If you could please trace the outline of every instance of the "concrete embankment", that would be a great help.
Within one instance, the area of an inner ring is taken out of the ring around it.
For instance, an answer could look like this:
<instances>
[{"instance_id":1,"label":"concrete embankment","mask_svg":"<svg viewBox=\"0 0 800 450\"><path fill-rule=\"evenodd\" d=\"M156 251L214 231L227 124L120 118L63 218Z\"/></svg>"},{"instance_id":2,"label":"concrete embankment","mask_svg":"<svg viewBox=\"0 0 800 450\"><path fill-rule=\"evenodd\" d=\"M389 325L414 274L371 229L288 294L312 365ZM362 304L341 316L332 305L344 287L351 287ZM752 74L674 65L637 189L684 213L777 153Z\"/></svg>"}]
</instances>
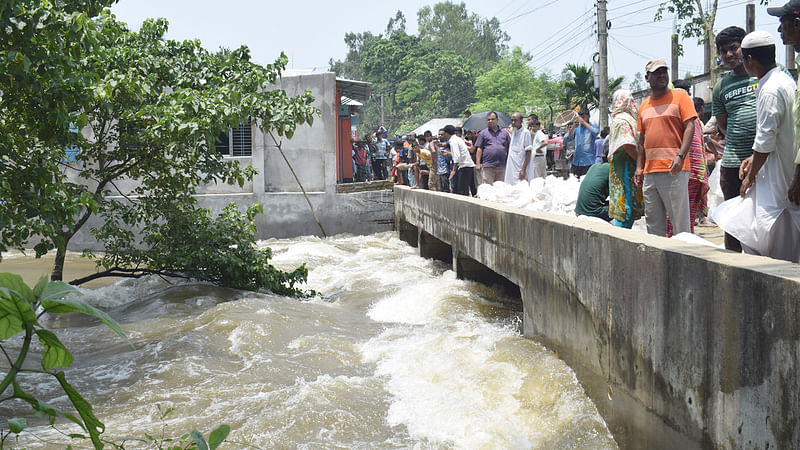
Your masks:
<instances>
[{"instance_id":1,"label":"concrete embankment","mask_svg":"<svg viewBox=\"0 0 800 450\"><path fill-rule=\"evenodd\" d=\"M459 276L517 285L524 310L524 333L550 347L575 370L590 397L594 400L622 448L800 448L800 265L671 240L573 218L528 211L466 197L394 187L395 222L401 238L419 247L421 255L451 261Z\"/></svg>"}]
</instances>

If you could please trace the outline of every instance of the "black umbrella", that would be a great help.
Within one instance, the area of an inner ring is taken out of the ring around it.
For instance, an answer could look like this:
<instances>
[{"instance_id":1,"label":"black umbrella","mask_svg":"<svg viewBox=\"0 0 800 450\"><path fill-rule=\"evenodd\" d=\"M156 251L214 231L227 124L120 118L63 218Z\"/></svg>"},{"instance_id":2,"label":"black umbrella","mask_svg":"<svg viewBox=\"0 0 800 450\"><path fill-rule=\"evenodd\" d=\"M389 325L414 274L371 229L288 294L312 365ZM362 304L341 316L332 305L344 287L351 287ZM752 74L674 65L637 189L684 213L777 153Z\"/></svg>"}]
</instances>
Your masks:
<instances>
[{"instance_id":1,"label":"black umbrella","mask_svg":"<svg viewBox=\"0 0 800 450\"><path fill-rule=\"evenodd\" d=\"M490 113L490 111L472 114L464 123L462 128L465 130L482 130L488 127L487 118ZM498 127L504 128L510 125L511 121L510 117L503 113L497 112L498 118Z\"/></svg>"}]
</instances>

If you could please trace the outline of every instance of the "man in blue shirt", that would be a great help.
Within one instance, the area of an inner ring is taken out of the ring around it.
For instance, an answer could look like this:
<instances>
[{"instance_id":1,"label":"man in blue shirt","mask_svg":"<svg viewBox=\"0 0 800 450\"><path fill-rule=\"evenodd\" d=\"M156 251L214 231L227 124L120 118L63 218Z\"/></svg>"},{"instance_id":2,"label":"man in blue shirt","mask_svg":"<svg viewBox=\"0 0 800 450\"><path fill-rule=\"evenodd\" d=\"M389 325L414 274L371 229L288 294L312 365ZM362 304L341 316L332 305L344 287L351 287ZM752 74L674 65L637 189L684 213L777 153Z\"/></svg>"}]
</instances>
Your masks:
<instances>
[{"instance_id":1,"label":"man in blue shirt","mask_svg":"<svg viewBox=\"0 0 800 450\"><path fill-rule=\"evenodd\" d=\"M387 179L387 167L389 143L380 133L375 133L376 140L374 144L375 152L372 160L373 162L373 171L376 180L383 180Z\"/></svg>"},{"instance_id":2,"label":"man in blue shirt","mask_svg":"<svg viewBox=\"0 0 800 450\"><path fill-rule=\"evenodd\" d=\"M598 126L589 122L589 112L585 109L581 109L577 119L571 126L568 135L565 139L567 142L575 140L575 152L572 164L572 170L575 175L579 177L587 173L589 167L595 163L595 155L594 142L600 130Z\"/></svg>"}]
</instances>

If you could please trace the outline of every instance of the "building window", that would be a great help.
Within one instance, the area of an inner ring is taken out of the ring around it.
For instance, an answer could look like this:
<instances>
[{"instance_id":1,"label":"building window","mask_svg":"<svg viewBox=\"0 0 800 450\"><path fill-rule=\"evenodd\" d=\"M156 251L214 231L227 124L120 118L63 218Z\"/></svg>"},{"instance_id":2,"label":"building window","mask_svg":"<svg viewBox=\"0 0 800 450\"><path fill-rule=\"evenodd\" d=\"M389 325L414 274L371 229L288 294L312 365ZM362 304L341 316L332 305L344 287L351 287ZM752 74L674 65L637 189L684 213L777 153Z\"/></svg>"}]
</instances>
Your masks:
<instances>
[{"instance_id":1,"label":"building window","mask_svg":"<svg viewBox=\"0 0 800 450\"><path fill-rule=\"evenodd\" d=\"M215 146L216 151L227 156L252 156L252 129L251 125L247 124L229 129L228 133L221 133L218 137Z\"/></svg>"}]
</instances>

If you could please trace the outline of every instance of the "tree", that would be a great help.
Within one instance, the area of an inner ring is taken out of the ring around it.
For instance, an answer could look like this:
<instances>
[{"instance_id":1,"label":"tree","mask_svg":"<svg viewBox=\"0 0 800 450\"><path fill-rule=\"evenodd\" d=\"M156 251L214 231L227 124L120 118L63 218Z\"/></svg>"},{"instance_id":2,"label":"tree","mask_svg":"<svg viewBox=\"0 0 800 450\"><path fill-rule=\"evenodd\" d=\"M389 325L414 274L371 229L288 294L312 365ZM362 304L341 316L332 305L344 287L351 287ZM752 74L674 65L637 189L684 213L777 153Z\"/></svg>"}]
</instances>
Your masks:
<instances>
[{"instance_id":1,"label":"tree","mask_svg":"<svg viewBox=\"0 0 800 450\"><path fill-rule=\"evenodd\" d=\"M660 3L653 20L661 20L665 10L672 14L675 14L678 21L676 33L683 39L694 37L698 38L698 44L704 44L708 55L706 65L710 68L711 86L716 83L716 74L711 63L716 60L716 48L714 44L714 29L718 0L712 0L709 8L704 9L702 0L671 0ZM679 42L677 50L678 56L683 55L683 47Z\"/></svg>"},{"instance_id":2,"label":"tree","mask_svg":"<svg viewBox=\"0 0 800 450\"><path fill-rule=\"evenodd\" d=\"M633 80L629 83L629 87L628 87L631 92L637 92L645 89L645 84L643 76L641 72L636 72L634 75Z\"/></svg>"},{"instance_id":3,"label":"tree","mask_svg":"<svg viewBox=\"0 0 800 450\"><path fill-rule=\"evenodd\" d=\"M507 113L520 112L525 112L542 106L536 97L539 90L543 87L541 82L537 79L534 69L526 65L532 60L531 55L522 51L520 47L514 47L514 49L488 71L477 77L476 82L477 95L478 101L470 105L470 109L476 111L490 111L495 110Z\"/></svg>"},{"instance_id":4,"label":"tree","mask_svg":"<svg viewBox=\"0 0 800 450\"><path fill-rule=\"evenodd\" d=\"M81 149L74 163L65 160L61 141L27 134L7 150L3 170L42 175L37 186L21 190L4 179L0 189L12 194L3 204L2 230L5 242L22 245L34 231L43 237L36 249L39 255L55 247L56 259L51 279L61 280L66 246L95 213L103 217L103 225L92 232L112 252L111 261L122 261L141 272L172 270L176 267L151 267L151 263L167 261L137 252L137 248L153 246L168 231L179 232L175 227L162 228L183 217L194 217L212 229L219 221L201 219L210 213L199 209L193 196L199 184L221 182L241 185L255 173L253 167L241 168L238 163L224 160L213 147L218 136L230 128L249 123L290 138L298 124L311 123L316 112L310 92L290 99L283 90L268 89L276 81L287 62L285 55L266 67L251 63L248 48L212 53L202 48L199 41L173 41L163 39L168 25L164 20L147 20L136 34L106 12L88 22L90 48L72 49L70 63L82 101L54 125L57 129L69 130L69 120L92 136L90 140L77 133L68 139ZM240 242L220 242L218 259L186 258L210 264L231 264L231 258L246 258L247 265L257 269L238 287L255 288L252 280L269 281L265 288L289 289L303 277L303 270L289 274L272 270L265 262L269 252L232 252L231 245L252 246L252 233ZM230 212L217 219L233 221L232 226L247 227L253 217ZM18 9L16 21L34 20L38 9ZM3 107L3 135L10 133L8 116L20 109ZM24 228L8 223L13 214L27 217ZM63 14L60 3L44 3L52 14ZM137 186L128 190L120 186L121 180L134 180ZM24 96L10 81L8 94ZM202 275L203 271L177 265L180 270ZM37 122L26 118L24 107L21 126ZM24 39L38 39L34 36L20 36L22 48L28 43ZM228 277L210 277L216 282L227 283ZM3 80L14 77L6 67ZM63 26L74 27L74 21L64 21ZM38 76L24 73L18 76Z\"/></svg>"},{"instance_id":5,"label":"tree","mask_svg":"<svg viewBox=\"0 0 800 450\"><path fill-rule=\"evenodd\" d=\"M71 190L55 189L54 185L62 176L57 163L63 156L63 146L77 144L81 138L70 130L70 125L79 123L81 109L90 102L91 92L87 88L92 82L92 75L80 69L80 55L89 54L94 47L99 28L103 26L106 17L94 18L113 0L66 0L58 2L58 6L38 0L15 0L0 3L0 124L0 200L0 251L27 243L32 236L43 235L47 224L54 222L69 222L79 208L88 204L89 198ZM48 244L45 239L35 245L37 256L46 253Z\"/></svg>"},{"instance_id":6,"label":"tree","mask_svg":"<svg viewBox=\"0 0 800 450\"><path fill-rule=\"evenodd\" d=\"M507 49L507 43L510 38L501 28L497 18L485 19L474 13L470 13L463 2L456 4L448 1L436 3L433 7L425 6L417 12L419 36L423 40L431 43L437 48L451 51L466 58L471 64L481 68L486 68L494 62L499 60Z\"/></svg>"},{"instance_id":7,"label":"tree","mask_svg":"<svg viewBox=\"0 0 800 450\"><path fill-rule=\"evenodd\" d=\"M382 124L392 131L404 132L431 118L444 116L459 117L466 107L475 100L475 75L500 59L510 38L501 29L496 18L485 19L466 10L465 5L446 2L418 10L419 35L408 35L405 28L405 18L399 10L389 21L385 34L376 36L367 32L346 34L345 38L348 48L346 59L337 61L331 59L330 68L341 76L373 82L373 98L366 102L359 114L359 122L362 129L373 130ZM382 111L385 123L380 122Z\"/></svg>"},{"instance_id":8,"label":"tree","mask_svg":"<svg viewBox=\"0 0 800 450\"><path fill-rule=\"evenodd\" d=\"M565 67L565 72L570 74L570 77L563 82L569 98L576 104L572 106L579 106L586 109L599 106L599 91L594 84L594 79L593 70L586 66L568 63ZM610 100L614 91L622 85L625 77L619 77L609 80L608 91ZM565 105L568 109L571 106Z\"/></svg>"}]
</instances>

